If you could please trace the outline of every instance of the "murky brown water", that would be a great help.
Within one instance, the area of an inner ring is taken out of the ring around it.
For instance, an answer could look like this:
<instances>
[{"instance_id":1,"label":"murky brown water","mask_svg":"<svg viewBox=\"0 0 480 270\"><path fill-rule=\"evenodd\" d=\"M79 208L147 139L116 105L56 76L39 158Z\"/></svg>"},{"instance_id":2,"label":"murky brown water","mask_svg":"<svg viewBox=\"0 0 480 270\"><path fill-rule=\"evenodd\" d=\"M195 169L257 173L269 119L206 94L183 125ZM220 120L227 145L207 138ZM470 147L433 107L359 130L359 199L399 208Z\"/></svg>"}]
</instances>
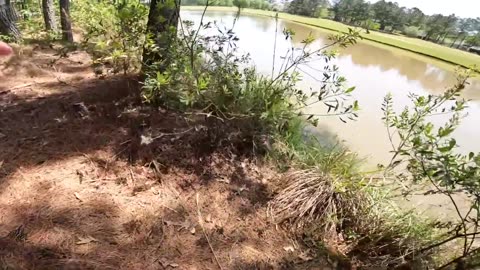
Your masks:
<instances>
[{"instance_id":1,"label":"murky brown water","mask_svg":"<svg viewBox=\"0 0 480 270\"><path fill-rule=\"evenodd\" d=\"M321 118L319 129L324 134L336 134L345 144L365 158L370 168L379 163L384 163L391 158L389 143L384 125L381 120L382 114L380 107L384 97L388 92L392 93L399 109L408 104L407 93L412 92L420 94L431 93L440 93L455 82L454 73L445 69L445 64L432 59L401 50L381 45L371 42L362 41L357 44L341 51L335 62L340 68L341 74L347 78L349 85L357 86L353 97L359 101L361 109L358 120L345 124L334 117ZM273 49L275 34L275 20L271 18L242 15L237 22L234 30L240 39L238 44L242 51L250 53L253 62L259 71L267 74L271 73ZM468 115L454 135L461 146L460 151L465 152L472 151L476 152L480 151L480 142L477 137L480 133L480 81L476 80L465 90L465 97L472 100L469 104ZM320 29L280 20L278 25L280 29L277 44L277 56L283 53L292 46L301 47L300 43L311 32L317 39L315 45L328 44L327 38L330 33ZM234 13L218 12L208 12L204 21L218 21L230 26L234 17ZM199 22L201 15L199 11L184 11L181 18ZM296 32L292 42L285 40L280 32L285 28L290 28ZM323 69L323 62L318 61L308 64L313 68L302 68L311 75L315 74L315 69ZM319 84L308 75L304 75L301 87L315 87ZM326 109L322 106L308 108L309 112L324 113Z\"/></svg>"}]
</instances>

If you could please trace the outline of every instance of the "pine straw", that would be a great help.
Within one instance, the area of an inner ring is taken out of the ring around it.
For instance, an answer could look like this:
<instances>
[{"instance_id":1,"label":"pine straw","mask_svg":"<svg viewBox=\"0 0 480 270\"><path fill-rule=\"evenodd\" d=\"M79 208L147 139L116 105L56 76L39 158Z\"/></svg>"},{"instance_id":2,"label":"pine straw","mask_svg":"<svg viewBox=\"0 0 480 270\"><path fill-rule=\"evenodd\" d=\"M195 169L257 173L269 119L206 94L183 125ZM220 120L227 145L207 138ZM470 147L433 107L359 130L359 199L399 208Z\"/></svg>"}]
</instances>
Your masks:
<instances>
[{"instance_id":1,"label":"pine straw","mask_svg":"<svg viewBox=\"0 0 480 270\"><path fill-rule=\"evenodd\" d=\"M398 215L391 209L386 208L360 184L342 180L314 170L300 170L285 174L280 183L277 196L269 203L268 212L275 223L285 225L299 236L313 240L315 245L322 243L332 246L342 255L350 258L365 267L393 267L401 265L407 262L417 262L422 257L414 252L419 250L421 241L426 239L419 238L420 233L411 227L413 223L410 215Z\"/></svg>"}]
</instances>

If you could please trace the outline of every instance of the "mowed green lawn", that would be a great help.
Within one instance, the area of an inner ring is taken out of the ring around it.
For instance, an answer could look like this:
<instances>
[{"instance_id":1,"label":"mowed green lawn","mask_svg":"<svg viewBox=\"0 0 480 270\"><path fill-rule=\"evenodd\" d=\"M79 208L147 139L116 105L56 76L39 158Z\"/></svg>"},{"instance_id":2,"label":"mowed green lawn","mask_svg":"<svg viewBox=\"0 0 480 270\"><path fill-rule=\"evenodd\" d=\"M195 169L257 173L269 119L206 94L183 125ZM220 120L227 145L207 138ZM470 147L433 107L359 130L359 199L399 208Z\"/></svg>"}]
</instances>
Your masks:
<instances>
[{"instance_id":1,"label":"mowed green lawn","mask_svg":"<svg viewBox=\"0 0 480 270\"><path fill-rule=\"evenodd\" d=\"M466 67L470 67L477 64L477 68L480 68L480 56L478 55L440 45L419 39L402 36L393 35L372 31L368 35L365 31L361 31L361 36L365 39L414 52L448 62L449 63ZM347 32L350 26L330 20L293 15L285 13L279 13L279 18L308 25L341 32ZM276 12L270 11L250 9L241 9L243 14L259 15L264 16L275 17ZM208 10L215 11L236 11L236 7L209 7ZM203 10L204 7L198 6L183 6L182 9L187 10Z\"/></svg>"}]
</instances>

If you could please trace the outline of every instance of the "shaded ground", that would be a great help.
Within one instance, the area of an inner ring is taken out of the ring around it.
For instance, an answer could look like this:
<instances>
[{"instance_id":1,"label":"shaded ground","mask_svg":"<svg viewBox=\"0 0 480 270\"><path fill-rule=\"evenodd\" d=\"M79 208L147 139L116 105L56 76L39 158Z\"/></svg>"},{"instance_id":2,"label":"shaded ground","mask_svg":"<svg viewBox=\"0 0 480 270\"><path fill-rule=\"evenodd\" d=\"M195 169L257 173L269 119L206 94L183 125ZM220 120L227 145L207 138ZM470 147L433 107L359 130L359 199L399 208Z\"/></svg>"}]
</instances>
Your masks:
<instances>
[{"instance_id":1,"label":"shaded ground","mask_svg":"<svg viewBox=\"0 0 480 270\"><path fill-rule=\"evenodd\" d=\"M225 144L215 136L218 132L206 127L204 119L191 119L143 106L138 99L138 85L134 78L118 77L99 79L93 76L88 56L82 52L73 52L62 58L57 47L37 45L18 50L16 56L0 64L0 267L4 269L218 269L220 264L224 269L329 269L333 266L312 258L312 252L302 247L269 222L264 208L270 198L269 185L276 175L245 156L241 144L233 146Z\"/></svg>"}]
</instances>

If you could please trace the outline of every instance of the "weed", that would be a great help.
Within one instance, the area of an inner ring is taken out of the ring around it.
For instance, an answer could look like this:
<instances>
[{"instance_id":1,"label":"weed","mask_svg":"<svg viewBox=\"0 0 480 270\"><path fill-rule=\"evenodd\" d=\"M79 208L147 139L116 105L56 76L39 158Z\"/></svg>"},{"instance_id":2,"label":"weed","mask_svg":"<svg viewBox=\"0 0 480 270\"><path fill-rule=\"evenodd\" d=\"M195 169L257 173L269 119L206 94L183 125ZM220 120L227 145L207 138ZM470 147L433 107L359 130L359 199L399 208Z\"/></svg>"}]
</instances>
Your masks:
<instances>
[{"instance_id":1,"label":"weed","mask_svg":"<svg viewBox=\"0 0 480 270\"><path fill-rule=\"evenodd\" d=\"M83 42L84 46L93 57L95 71L98 75L111 73L114 74L121 72L126 73L139 70L142 65L141 58L141 54L145 40L146 22L148 11L147 7L138 1L123 1L116 3L92 1L78 1L74 3L73 14L74 19L83 31Z\"/></svg>"}]
</instances>

